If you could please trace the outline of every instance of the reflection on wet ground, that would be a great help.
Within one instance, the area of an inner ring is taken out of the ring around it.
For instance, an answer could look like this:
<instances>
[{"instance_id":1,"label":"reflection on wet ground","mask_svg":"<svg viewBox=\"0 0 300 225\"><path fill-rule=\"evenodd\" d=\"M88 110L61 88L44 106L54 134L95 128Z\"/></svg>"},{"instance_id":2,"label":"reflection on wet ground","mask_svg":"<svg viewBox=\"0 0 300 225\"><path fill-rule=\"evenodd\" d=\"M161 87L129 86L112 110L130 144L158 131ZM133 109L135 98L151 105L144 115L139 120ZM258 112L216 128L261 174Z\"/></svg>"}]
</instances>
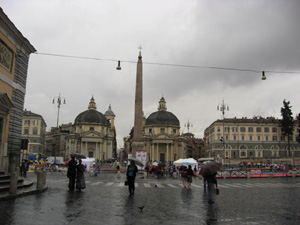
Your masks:
<instances>
[{"instance_id":1,"label":"reflection on wet ground","mask_svg":"<svg viewBox=\"0 0 300 225\"><path fill-rule=\"evenodd\" d=\"M89 225L100 224L133 224L181 224L261 224L297 224L300 220L299 212L300 208L300 199L295 197L300 195L300 179L290 179L219 180L220 190L220 195L216 196L216 204L208 204L207 195L202 186L202 180L194 179L192 188L183 188L180 180L168 179L137 179L136 193L130 197L127 187L123 186L123 180L111 175L103 177L86 177L87 189L81 192L69 192L67 186L67 178L59 174L47 175L47 181L49 188L47 192L15 199L0 201L0 224L10 225L45 224L85 224ZM143 211L138 208L144 206Z\"/></svg>"}]
</instances>

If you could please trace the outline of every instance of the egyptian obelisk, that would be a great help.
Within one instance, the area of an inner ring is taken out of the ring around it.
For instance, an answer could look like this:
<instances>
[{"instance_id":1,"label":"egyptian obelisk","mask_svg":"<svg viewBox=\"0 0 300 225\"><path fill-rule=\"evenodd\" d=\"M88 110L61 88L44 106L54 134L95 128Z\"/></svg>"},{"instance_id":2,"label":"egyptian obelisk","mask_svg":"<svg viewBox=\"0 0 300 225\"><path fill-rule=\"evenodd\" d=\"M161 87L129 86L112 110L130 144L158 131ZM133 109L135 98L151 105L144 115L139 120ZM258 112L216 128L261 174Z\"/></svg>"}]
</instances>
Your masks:
<instances>
[{"instance_id":1,"label":"egyptian obelisk","mask_svg":"<svg viewBox=\"0 0 300 225\"><path fill-rule=\"evenodd\" d=\"M142 62L141 47L139 47L140 51L139 53L137 65L136 82L135 103L134 125L134 132L132 146L132 157L136 159L136 151L139 150L143 150L144 148L142 138L143 134L143 82L143 73Z\"/></svg>"}]
</instances>

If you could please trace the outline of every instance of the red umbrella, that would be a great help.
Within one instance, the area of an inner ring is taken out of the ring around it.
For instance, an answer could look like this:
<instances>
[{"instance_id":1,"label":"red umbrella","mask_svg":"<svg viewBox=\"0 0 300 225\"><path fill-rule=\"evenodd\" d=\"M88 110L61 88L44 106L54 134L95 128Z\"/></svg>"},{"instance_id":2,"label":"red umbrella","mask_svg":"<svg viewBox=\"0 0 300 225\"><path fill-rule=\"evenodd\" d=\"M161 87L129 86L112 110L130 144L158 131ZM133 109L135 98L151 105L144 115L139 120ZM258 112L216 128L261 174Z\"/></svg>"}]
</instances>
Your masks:
<instances>
[{"instance_id":1,"label":"red umbrella","mask_svg":"<svg viewBox=\"0 0 300 225\"><path fill-rule=\"evenodd\" d=\"M221 164L220 164L216 162L212 161L210 162L209 162L202 166L200 171L199 173L203 176L205 177L213 175L217 173L221 168Z\"/></svg>"}]
</instances>

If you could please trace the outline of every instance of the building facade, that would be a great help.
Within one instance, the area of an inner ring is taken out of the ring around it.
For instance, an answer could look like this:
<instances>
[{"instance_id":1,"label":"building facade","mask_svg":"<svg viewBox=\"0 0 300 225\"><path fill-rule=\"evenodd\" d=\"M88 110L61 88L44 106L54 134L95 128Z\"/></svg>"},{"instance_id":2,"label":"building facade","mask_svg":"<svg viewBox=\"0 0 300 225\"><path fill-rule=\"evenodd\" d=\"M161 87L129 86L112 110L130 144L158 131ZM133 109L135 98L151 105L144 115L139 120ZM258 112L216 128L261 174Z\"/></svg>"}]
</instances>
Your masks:
<instances>
[{"instance_id":1,"label":"building facade","mask_svg":"<svg viewBox=\"0 0 300 225\"><path fill-rule=\"evenodd\" d=\"M97 110L96 104L94 98L92 97L87 110L79 114L75 119L71 133L65 138L66 144L66 149L64 157L67 158L73 153L79 153L91 158L95 159L95 161L101 161L116 157L117 144L116 141L115 116L110 105L107 111L103 114Z\"/></svg>"},{"instance_id":2,"label":"building facade","mask_svg":"<svg viewBox=\"0 0 300 225\"><path fill-rule=\"evenodd\" d=\"M255 117L250 119L246 118L227 118L222 120L218 120L212 123L205 131L206 152L208 157L212 157L224 163L231 163L243 161L247 161L282 162L280 161L289 162L295 161L293 162L295 163L299 161L300 155L299 143L297 142L298 128L298 121L295 122L294 134L290 138L290 157L288 154L288 141L287 137L282 135L281 130L280 120L276 119L273 117L264 118L260 117Z\"/></svg>"},{"instance_id":3,"label":"building facade","mask_svg":"<svg viewBox=\"0 0 300 225\"><path fill-rule=\"evenodd\" d=\"M166 102L164 97L162 97L159 102L158 111L151 113L148 118L144 118L143 127L143 133L142 140L143 146L141 150L146 151L146 161L149 162L157 161L166 162L172 162L180 158L192 157L194 158L200 156L197 151L201 148L200 145L202 145L204 150L204 143L200 144L192 145L197 142L193 135L186 135L180 134L180 123L177 117L172 113L167 110ZM124 155L132 153L132 145L134 133L134 129L132 129L129 136L124 138Z\"/></svg>"},{"instance_id":4,"label":"building facade","mask_svg":"<svg viewBox=\"0 0 300 225\"><path fill-rule=\"evenodd\" d=\"M26 158L32 158L33 154L35 159L42 158L44 157L45 144L45 140L46 128L47 125L45 121L41 115L26 110L23 112L22 125L22 132L21 137L24 141L24 139L28 140L28 143L27 150L21 149L21 158L25 159Z\"/></svg>"},{"instance_id":5,"label":"building facade","mask_svg":"<svg viewBox=\"0 0 300 225\"><path fill-rule=\"evenodd\" d=\"M8 167L12 171L17 171L21 142L22 120L25 94L26 90L27 70L28 69L29 55L37 50L33 47L30 43L15 26L10 20L4 12L2 8L0 8L0 170L8 171Z\"/></svg>"}]
</instances>

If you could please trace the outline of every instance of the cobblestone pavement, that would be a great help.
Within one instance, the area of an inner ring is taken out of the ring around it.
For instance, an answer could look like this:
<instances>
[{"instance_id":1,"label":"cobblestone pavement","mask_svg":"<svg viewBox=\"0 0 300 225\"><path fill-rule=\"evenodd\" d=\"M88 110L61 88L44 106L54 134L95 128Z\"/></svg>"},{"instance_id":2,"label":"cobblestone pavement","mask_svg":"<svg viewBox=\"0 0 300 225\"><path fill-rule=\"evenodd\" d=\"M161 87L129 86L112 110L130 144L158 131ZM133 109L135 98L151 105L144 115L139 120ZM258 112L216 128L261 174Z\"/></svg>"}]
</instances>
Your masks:
<instances>
[{"instance_id":1,"label":"cobblestone pavement","mask_svg":"<svg viewBox=\"0 0 300 225\"><path fill-rule=\"evenodd\" d=\"M130 196L127 188L124 184L125 173L119 180L115 174L101 174L97 177L91 177L86 172L86 180L87 188L81 192L68 192L68 178L61 173L48 173L47 178L47 183L49 190L44 193L0 201L0 224L10 225L45 224L57 225L64 224L82 224L86 225L103 224L130 225L141 224L145 225L152 224L170 224L174 225L195 224L269 224L275 225L288 224L299 224L300 218L300 178L287 178L227 179L218 180L220 195L215 196L215 204L207 204L207 193L203 188L201 179L195 178L191 188L184 188L180 179L155 179L151 177L143 180L140 174L136 180L136 190L134 195ZM32 180L36 179L35 174L30 172L29 176ZM142 212L138 207L144 206Z\"/></svg>"}]
</instances>

